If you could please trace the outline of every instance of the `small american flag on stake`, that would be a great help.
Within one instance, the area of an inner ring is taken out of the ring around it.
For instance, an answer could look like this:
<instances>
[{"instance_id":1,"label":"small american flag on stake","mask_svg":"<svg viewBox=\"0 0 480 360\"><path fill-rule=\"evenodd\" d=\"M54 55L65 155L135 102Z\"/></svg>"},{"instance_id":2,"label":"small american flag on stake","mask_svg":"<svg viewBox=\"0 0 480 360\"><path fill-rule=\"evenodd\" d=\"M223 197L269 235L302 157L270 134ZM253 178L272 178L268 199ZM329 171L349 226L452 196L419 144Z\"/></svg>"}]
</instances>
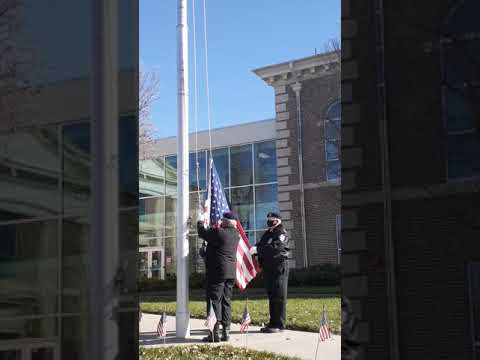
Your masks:
<instances>
[{"instance_id":1,"label":"small american flag on stake","mask_svg":"<svg viewBox=\"0 0 480 360\"><path fill-rule=\"evenodd\" d=\"M213 332L216 322L217 324L217 320L214 310L213 312L213 307L214 306L210 305L210 309L206 320L205 322L205 326L211 331L209 332Z\"/></svg>"},{"instance_id":2,"label":"small american flag on stake","mask_svg":"<svg viewBox=\"0 0 480 360\"><path fill-rule=\"evenodd\" d=\"M249 326L251 323L251 319L250 315L248 311L248 305L246 304L243 314L240 328L240 332L243 333L247 331Z\"/></svg>"},{"instance_id":3,"label":"small american flag on stake","mask_svg":"<svg viewBox=\"0 0 480 360\"><path fill-rule=\"evenodd\" d=\"M159 337L166 337L167 332L166 328L167 322L167 316L165 312L163 312L163 313L161 316L157 326L157 333Z\"/></svg>"},{"instance_id":4,"label":"small american flag on stake","mask_svg":"<svg viewBox=\"0 0 480 360\"><path fill-rule=\"evenodd\" d=\"M327 318L326 314L325 305L323 308L323 312L322 317L320 322L319 335L319 339L322 341L324 341L330 338L331 338L331 336Z\"/></svg>"}]
</instances>

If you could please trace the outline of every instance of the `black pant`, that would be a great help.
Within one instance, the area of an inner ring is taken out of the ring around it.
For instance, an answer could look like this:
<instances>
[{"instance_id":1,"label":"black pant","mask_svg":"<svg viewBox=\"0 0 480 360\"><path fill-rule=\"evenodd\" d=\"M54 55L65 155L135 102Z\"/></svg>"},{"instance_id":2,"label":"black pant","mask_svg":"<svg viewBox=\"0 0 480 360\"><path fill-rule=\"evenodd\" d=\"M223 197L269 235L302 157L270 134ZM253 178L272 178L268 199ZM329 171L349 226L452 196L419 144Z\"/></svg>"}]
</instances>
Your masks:
<instances>
[{"instance_id":1,"label":"black pant","mask_svg":"<svg viewBox=\"0 0 480 360\"><path fill-rule=\"evenodd\" d=\"M233 290L234 283L234 279L228 279L226 280L207 282L207 315L210 310L210 303L213 307L217 321L222 321L223 328L230 328L231 320L231 302Z\"/></svg>"},{"instance_id":2,"label":"black pant","mask_svg":"<svg viewBox=\"0 0 480 360\"><path fill-rule=\"evenodd\" d=\"M286 316L287 294L289 270L288 261L284 261L275 268L265 272L265 281L269 302L270 321L268 325L269 327L274 328L284 329L286 325Z\"/></svg>"}]
</instances>

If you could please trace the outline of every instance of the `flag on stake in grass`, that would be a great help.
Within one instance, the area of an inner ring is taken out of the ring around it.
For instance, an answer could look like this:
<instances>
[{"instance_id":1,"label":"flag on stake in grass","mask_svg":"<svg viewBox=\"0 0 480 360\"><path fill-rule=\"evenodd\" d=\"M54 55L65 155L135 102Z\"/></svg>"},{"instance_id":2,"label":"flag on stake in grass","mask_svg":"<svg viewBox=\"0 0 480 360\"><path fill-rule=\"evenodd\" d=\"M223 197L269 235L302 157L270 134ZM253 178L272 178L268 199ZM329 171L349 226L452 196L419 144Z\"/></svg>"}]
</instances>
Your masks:
<instances>
[{"instance_id":1,"label":"flag on stake in grass","mask_svg":"<svg viewBox=\"0 0 480 360\"><path fill-rule=\"evenodd\" d=\"M323 312L322 317L320 322L319 335L320 341L324 341L331 337L330 331L328 323L327 314L326 316L325 304L323 307Z\"/></svg>"},{"instance_id":2,"label":"flag on stake in grass","mask_svg":"<svg viewBox=\"0 0 480 360\"><path fill-rule=\"evenodd\" d=\"M314 359L317 359L319 344L324 341L331 337L328 321L326 313L325 305L323 305L323 307L322 316L320 320L319 333L319 337L317 343L315 355Z\"/></svg>"},{"instance_id":3,"label":"flag on stake in grass","mask_svg":"<svg viewBox=\"0 0 480 360\"><path fill-rule=\"evenodd\" d=\"M251 319L250 315L248 311L248 301L247 299L247 303L245 306L241 322L240 330L242 334L243 333L247 331L249 326L251 323Z\"/></svg>"},{"instance_id":4,"label":"flag on stake in grass","mask_svg":"<svg viewBox=\"0 0 480 360\"><path fill-rule=\"evenodd\" d=\"M157 333L159 337L166 337L167 332L166 330L167 320L167 316L165 312L163 312L159 320L159 322L157 326Z\"/></svg>"},{"instance_id":5,"label":"flag on stake in grass","mask_svg":"<svg viewBox=\"0 0 480 360\"><path fill-rule=\"evenodd\" d=\"M216 324L217 320L215 313L213 310L213 307L210 303L210 308L209 313L205 322L205 326L211 331L209 332L213 332L215 324Z\"/></svg>"}]
</instances>

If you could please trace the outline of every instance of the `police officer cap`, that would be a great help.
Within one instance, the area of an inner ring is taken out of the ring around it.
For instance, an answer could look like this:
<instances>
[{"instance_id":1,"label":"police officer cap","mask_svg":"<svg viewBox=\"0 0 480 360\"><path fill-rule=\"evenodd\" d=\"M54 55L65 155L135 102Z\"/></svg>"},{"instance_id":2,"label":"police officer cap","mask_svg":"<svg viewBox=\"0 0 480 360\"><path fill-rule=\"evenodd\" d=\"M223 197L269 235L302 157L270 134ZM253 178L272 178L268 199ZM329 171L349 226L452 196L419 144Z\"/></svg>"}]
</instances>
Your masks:
<instances>
[{"instance_id":1,"label":"police officer cap","mask_svg":"<svg viewBox=\"0 0 480 360\"><path fill-rule=\"evenodd\" d=\"M269 212L267 215L267 219L268 218L280 219L281 221L281 216L277 213L273 212Z\"/></svg>"},{"instance_id":2,"label":"police officer cap","mask_svg":"<svg viewBox=\"0 0 480 360\"><path fill-rule=\"evenodd\" d=\"M236 219L235 215L231 212L227 212L223 214L223 218L230 220L236 220Z\"/></svg>"}]
</instances>

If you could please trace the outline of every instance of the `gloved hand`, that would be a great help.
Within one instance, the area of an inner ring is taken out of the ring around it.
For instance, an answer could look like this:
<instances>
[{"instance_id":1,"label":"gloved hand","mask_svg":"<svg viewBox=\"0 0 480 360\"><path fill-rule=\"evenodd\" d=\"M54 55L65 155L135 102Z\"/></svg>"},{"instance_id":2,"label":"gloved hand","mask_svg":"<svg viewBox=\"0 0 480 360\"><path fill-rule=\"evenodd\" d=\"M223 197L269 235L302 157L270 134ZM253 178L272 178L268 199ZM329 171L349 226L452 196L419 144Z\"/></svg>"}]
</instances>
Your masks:
<instances>
[{"instance_id":1,"label":"gloved hand","mask_svg":"<svg viewBox=\"0 0 480 360\"><path fill-rule=\"evenodd\" d=\"M206 246L207 248L206 242L203 242L203 243L200 249L199 250L199 255L203 258L205 258L206 254Z\"/></svg>"}]
</instances>

